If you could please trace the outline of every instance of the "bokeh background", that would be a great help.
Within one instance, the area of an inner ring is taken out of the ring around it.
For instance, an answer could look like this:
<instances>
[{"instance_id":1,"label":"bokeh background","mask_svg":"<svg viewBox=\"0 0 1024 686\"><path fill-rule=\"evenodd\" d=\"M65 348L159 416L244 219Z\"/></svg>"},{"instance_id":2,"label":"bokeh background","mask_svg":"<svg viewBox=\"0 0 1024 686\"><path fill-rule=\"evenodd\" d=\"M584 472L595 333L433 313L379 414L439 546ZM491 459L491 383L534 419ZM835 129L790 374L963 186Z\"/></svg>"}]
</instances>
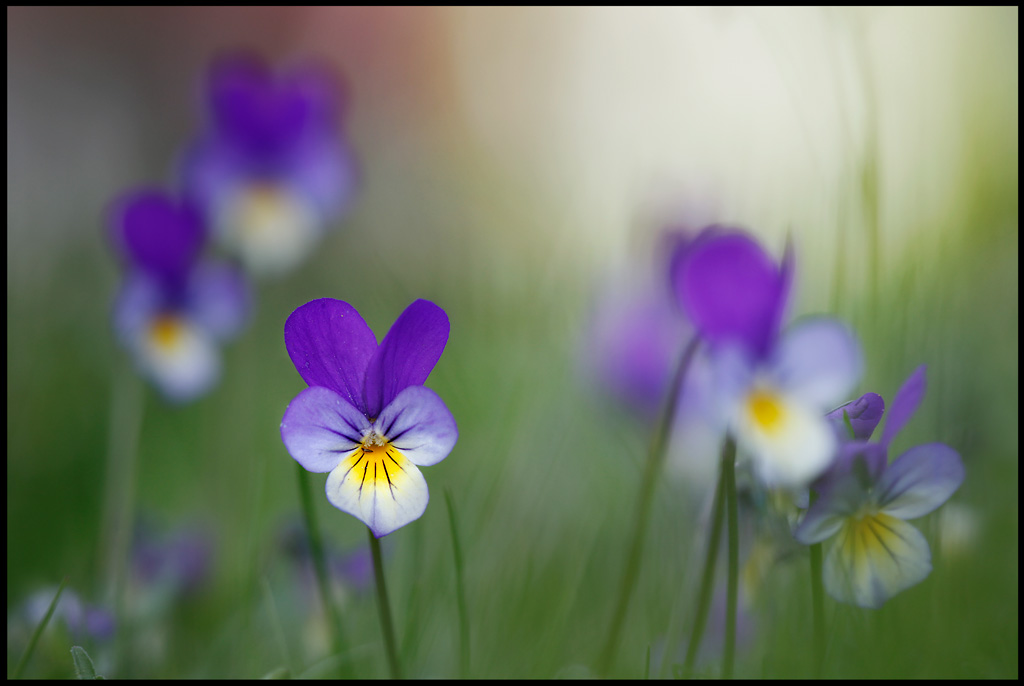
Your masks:
<instances>
[{"instance_id":1,"label":"bokeh background","mask_svg":"<svg viewBox=\"0 0 1024 686\"><path fill-rule=\"evenodd\" d=\"M139 401L134 507L158 538L199 531L202 575L156 600L140 578L127 601L136 623L116 676L245 678L285 668L293 675L321 676L329 649L309 581L289 560L288 532L300 513L294 466L278 436L281 414L303 385L284 351L282 325L292 309L316 297L335 297L354 304L380 338L407 303L421 296L442 305L452 321L451 341L429 381L460 423L460 441L446 461L424 471L433 496L424 518L384 539L389 584L406 673L423 677L459 676L459 640L451 537L443 493L451 493L462 543L471 640L470 674L486 678L593 675L621 574L650 427L604 393L584 363L601 294L661 277L657 251L664 228L722 222L747 227L777 254L791 235L799 263L794 313L831 312L853 323L864 345L868 369L861 387L889 398L917 364L929 364L929 393L897 450L936 439L961 452L968 478L947 508L920 521L935 556L932 576L875 612L829 604L828 677L1017 677L1018 617L1018 8L775 9L7 9L7 554L8 674L25 648L28 598L66 577L83 602L104 606L101 522L108 488L107 454L124 443L126 409L117 405L119 384ZM236 48L254 49L276 65L314 55L344 73L348 95L343 125L359 159L361 181L352 207L301 270L257 285L257 312L244 335L226 349L223 381L191 406L171 407L136 380L110 329L110 306L120 273L105 237L104 214L111 199L129 186L172 183L181 148L202 127L201 79L212 56ZM619 651L619 674L638 678L690 622L706 484L666 475L659 485L643 566ZM753 610L756 626L739 655L739 676L808 677L812 663L805 553L797 551L766 567ZM336 579L352 662L366 677L386 674L373 594L350 573ZM71 677L70 644L85 644L103 672L109 639L78 635L58 621L48 629L26 675ZM353 556L366 547L364 526L328 505L314 476L315 504L328 546Z\"/></svg>"}]
</instances>

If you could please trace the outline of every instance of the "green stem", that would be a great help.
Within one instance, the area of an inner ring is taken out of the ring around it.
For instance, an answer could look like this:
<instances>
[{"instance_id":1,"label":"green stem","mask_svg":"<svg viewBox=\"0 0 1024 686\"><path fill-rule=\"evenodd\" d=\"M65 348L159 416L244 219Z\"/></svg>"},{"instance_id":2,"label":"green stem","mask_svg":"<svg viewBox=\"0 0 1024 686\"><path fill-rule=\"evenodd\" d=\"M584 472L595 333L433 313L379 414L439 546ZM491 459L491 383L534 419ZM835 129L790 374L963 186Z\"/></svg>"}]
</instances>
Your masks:
<instances>
[{"instance_id":1,"label":"green stem","mask_svg":"<svg viewBox=\"0 0 1024 686\"><path fill-rule=\"evenodd\" d=\"M379 540L373 534L372 530L367 528L373 561L378 600L378 606L382 631L386 650L391 678L396 679L402 679L398 656L386 586Z\"/></svg>"},{"instance_id":2,"label":"green stem","mask_svg":"<svg viewBox=\"0 0 1024 686\"><path fill-rule=\"evenodd\" d=\"M673 381L670 385L659 422L652 439L644 472L641 483L638 507L631 538L631 544L615 610L599 664L599 672L606 675L614 664L620 634L639 569L645 536L649 522L655 484L663 463L680 392L689 366L698 346L699 340L695 337L686 346L679 361Z\"/></svg>"},{"instance_id":3,"label":"green stem","mask_svg":"<svg viewBox=\"0 0 1024 686\"><path fill-rule=\"evenodd\" d=\"M339 676L346 679L349 675L347 665L343 658L344 642L340 619L332 597L322 541L315 514L315 510L310 487L309 473L300 465L296 463L299 490L314 570L320 597L333 640L334 650L339 660Z\"/></svg>"},{"instance_id":4,"label":"green stem","mask_svg":"<svg viewBox=\"0 0 1024 686\"><path fill-rule=\"evenodd\" d=\"M723 654L722 679L731 679L733 675L735 648L736 622L738 587L738 506L735 473L735 443L730 435L725 442L722 465L728 520L728 561L726 623L725 640Z\"/></svg>"},{"instance_id":5,"label":"green stem","mask_svg":"<svg viewBox=\"0 0 1024 686\"><path fill-rule=\"evenodd\" d=\"M721 463L721 473L719 477L713 504L713 511L708 542L708 546L698 594L698 599L693 628L690 633L682 674L683 679L689 679L692 675L693 668L705 628L711 599L711 593L724 514L726 497L725 462L732 457L727 456L728 441L724 447Z\"/></svg>"},{"instance_id":6,"label":"green stem","mask_svg":"<svg viewBox=\"0 0 1024 686\"><path fill-rule=\"evenodd\" d=\"M460 679L469 679L469 660L470 650L468 616L464 585L463 568L463 561L457 527L453 500L450 492L446 487L445 496L449 517L452 540L456 579L457 605L459 620L460 654Z\"/></svg>"},{"instance_id":7,"label":"green stem","mask_svg":"<svg viewBox=\"0 0 1024 686\"><path fill-rule=\"evenodd\" d=\"M106 584L102 594L113 610L116 621L113 655L114 670L118 673L125 674L121 660L131 654L124 646L130 635L124 604L124 589L127 576L134 516L138 446L144 414L144 388L134 369L126 361L120 365L112 392L101 529L101 547L100 558L102 562L101 581Z\"/></svg>"},{"instance_id":8,"label":"green stem","mask_svg":"<svg viewBox=\"0 0 1024 686\"><path fill-rule=\"evenodd\" d=\"M33 653L39 639L49 622L54 612L63 591L69 580L69 577L64 577L44 617L37 626L32 635L26 650L11 676L12 680L20 678L21 674Z\"/></svg>"},{"instance_id":9,"label":"green stem","mask_svg":"<svg viewBox=\"0 0 1024 686\"><path fill-rule=\"evenodd\" d=\"M811 583L813 626L814 678L820 678L824 664L825 642L825 632L822 567L822 543L817 543L810 546ZM810 496L810 504L814 505L817 495L812 489Z\"/></svg>"}]
</instances>

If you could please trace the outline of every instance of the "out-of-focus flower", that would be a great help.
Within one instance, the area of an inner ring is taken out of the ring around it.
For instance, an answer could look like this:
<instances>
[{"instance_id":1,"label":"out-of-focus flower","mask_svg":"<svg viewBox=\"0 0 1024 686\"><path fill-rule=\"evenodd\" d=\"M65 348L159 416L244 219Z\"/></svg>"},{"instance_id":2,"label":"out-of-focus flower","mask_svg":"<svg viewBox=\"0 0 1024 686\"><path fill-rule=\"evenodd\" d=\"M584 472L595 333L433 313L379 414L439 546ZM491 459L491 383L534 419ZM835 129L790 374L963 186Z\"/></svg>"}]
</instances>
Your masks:
<instances>
[{"instance_id":1,"label":"out-of-focus flower","mask_svg":"<svg viewBox=\"0 0 1024 686\"><path fill-rule=\"evenodd\" d=\"M112 240L126 267L126 273L114 303L114 328L119 341L134 357L140 372L152 381L168 399L180 402L189 401L207 392L217 381L220 371L218 344L235 336L245 324L250 307L250 296L247 284L241 272L232 266L198 259L206 236L201 219L189 205L177 203L159 190L143 189L126 193L114 203L109 222Z\"/></svg>"},{"instance_id":2,"label":"out-of-focus flower","mask_svg":"<svg viewBox=\"0 0 1024 686\"><path fill-rule=\"evenodd\" d=\"M348 208L355 183L355 167L352 153L339 131L340 85L325 64L313 63L299 65L276 78L263 61L251 54L228 54L211 64L205 87L209 119L206 131L186 151L181 174L186 196L197 205L226 249L239 256L250 270L262 274L280 274L293 268L307 256L331 222Z\"/></svg>"},{"instance_id":3,"label":"out-of-focus flower","mask_svg":"<svg viewBox=\"0 0 1024 686\"><path fill-rule=\"evenodd\" d=\"M942 505L962 483L964 471L959 455L950 447L939 442L912 447L889 465L887 448L913 414L923 397L925 386L925 370L923 365L911 375L895 396L881 440L876 443L854 440L844 443L834 464L815 485L820 497L808 510L794 536L803 544L813 544L837 536L825 559L823 572L825 589L838 601L874 608L880 607L887 599L923 580L931 572L931 554L927 541L917 529L905 521L926 515ZM863 433L870 437L874 427L863 426Z\"/></svg>"},{"instance_id":4,"label":"out-of-focus flower","mask_svg":"<svg viewBox=\"0 0 1024 686\"><path fill-rule=\"evenodd\" d=\"M209 580L212 569L214 543L209 533L197 527L183 527L167 533L159 533L145 522L137 528L132 554L133 571L136 579L141 586L153 588L165 588L174 596L185 595L197 591Z\"/></svg>"},{"instance_id":5,"label":"out-of-focus flower","mask_svg":"<svg viewBox=\"0 0 1024 686\"><path fill-rule=\"evenodd\" d=\"M347 551L339 550L325 541L324 555L330 576L336 585L335 592L339 592L343 596L350 592L359 593L368 589L373 582L372 554L366 546L359 546ZM309 544L308 534L301 519L296 519L284 526L279 537L280 545L302 579L302 585L312 593L315 581L312 556ZM383 551L386 556L388 549Z\"/></svg>"},{"instance_id":6,"label":"out-of-focus flower","mask_svg":"<svg viewBox=\"0 0 1024 686\"><path fill-rule=\"evenodd\" d=\"M779 267L752 238L733 228L709 227L689 245L676 251L671 270L674 287L682 306L711 350L716 408L739 445L751 453L758 476L769 486L803 487L828 468L838 440L823 413L850 392L859 378L862 366L859 345L849 328L835 320L822 317L804 319L779 334L792 279L793 261L789 250Z\"/></svg>"},{"instance_id":7,"label":"out-of-focus flower","mask_svg":"<svg viewBox=\"0 0 1024 686\"><path fill-rule=\"evenodd\" d=\"M295 310L285 324L285 346L299 374L310 386L290 402L280 426L282 439L291 456L304 468L313 472L330 472L326 485L327 498L335 507L362 520L378 539L423 515L429 499L427 485L417 466L433 465L447 457L459 437L454 418L438 395L423 385L442 354L450 332L446 313L430 301L416 300L399 316L379 346L371 330L353 307L342 301L326 298L309 302Z\"/></svg>"},{"instance_id":8,"label":"out-of-focus flower","mask_svg":"<svg viewBox=\"0 0 1024 686\"><path fill-rule=\"evenodd\" d=\"M106 641L114 636L115 622L113 614L101 606L85 603L73 589L65 588L51 618L51 625L55 620L63 623L73 641L80 642L90 638L99 641ZM26 599L23 608L23 615L29 626L33 628L43 619L56 593L57 588L47 588L34 593Z\"/></svg>"}]
</instances>

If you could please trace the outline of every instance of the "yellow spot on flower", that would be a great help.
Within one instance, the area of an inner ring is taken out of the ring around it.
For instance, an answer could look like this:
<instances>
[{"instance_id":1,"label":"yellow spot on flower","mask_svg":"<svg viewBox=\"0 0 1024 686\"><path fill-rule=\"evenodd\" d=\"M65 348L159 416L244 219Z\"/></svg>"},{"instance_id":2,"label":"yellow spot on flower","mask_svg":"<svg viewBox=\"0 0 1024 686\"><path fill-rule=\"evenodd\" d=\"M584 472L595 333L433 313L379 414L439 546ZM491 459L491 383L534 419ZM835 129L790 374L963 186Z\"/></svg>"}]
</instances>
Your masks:
<instances>
[{"instance_id":1,"label":"yellow spot on flower","mask_svg":"<svg viewBox=\"0 0 1024 686\"><path fill-rule=\"evenodd\" d=\"M747 400L748 408L756 424L766 432L773 433L781 429L785 421L786 411L780 398L769 391L761 390L755 390L749 395Z\"/></svg>"},{"instance_id":2,"label":"yellow spot on flower","mask_svg":"<svg viewBox=\"0 0 1024 686\"><path fill-rule=\"evenodd\" d=\"M156 317L151 325L149 333L152 341L159 349L168 350L175 348L180 343L185 332L186 325L181 318L170 314L163 314Z\"/></svg>"}]
</instances>

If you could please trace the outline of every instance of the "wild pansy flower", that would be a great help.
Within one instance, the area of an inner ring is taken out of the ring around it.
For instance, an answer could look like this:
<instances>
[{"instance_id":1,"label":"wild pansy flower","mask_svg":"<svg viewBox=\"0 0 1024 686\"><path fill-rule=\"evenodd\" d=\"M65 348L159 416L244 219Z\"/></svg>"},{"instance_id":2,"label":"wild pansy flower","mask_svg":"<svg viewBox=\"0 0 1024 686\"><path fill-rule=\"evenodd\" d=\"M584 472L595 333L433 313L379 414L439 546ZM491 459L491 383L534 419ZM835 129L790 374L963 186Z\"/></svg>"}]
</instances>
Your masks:
<instances>
[{"instance_id":1,"label":"wild pansy flower","mask_svg":"<svg viewBox=\"0 0 1024 686\"><path fill-rule=\"evenodd\" d=\"M127 272L115 300L114 326L119 342L131 352L141 373L153 381L169 400L187 401L202 395L214 385L220 374L218 343L234 337L242 328L248 315L250 299L247 283L239 270L226 264L200 260L199 256L205 239L205 231L200 217L189 205L179 203L157 189L143 189L126 193L115 202L109 221L112 240L126 265Z\"/></svg>"},{"instance_id":2,"label":"wild pansy flower","mask_svg":"<svg viewBox=\"0 0 1024 686\"><path fill-rule=\"evenodd\" d=\"M862 364L859 345L849 329L838 321L826 317L806 318L779 333L789 296L793 270L792 254L788 249L780 266L751 238L738 230L713 226L675 254L671 270L673 285L683 308L710 349L718 411L739 444L751 453L758 476L769 485L795 487L805 485L824 471L833 457L837 440L823 413L849 392L859 379Z\"/></svg>"},{"instance_id":3,"label":"wild pansy flower","mask_svg":"<svg viewBox=\"0 0 1024 686\"><path fill-rule=\"evenodd\" d=\"M264 62L250 54L232 54L215 61L208 72L205 95L209 112L208 130L186 151L182 172L185 193L201 209L221 243L256 273L271 274L288 271L307 256L331 221L347 208L356 181L353 155L338 130L340 88L329 69L323 64L302 64L276 78Z\"/></svg>"},{"instance_id":4,"label":"wild pansy flower","mask_svg":"<svg viewBox=\"0 0 1024 686\"><path fill-rule=\"evenodd\" d=\"M297 370L309 386L289 404L281 424L281 437L290 455L309 472L330 472L326 485L327 498L335 507L362 520L378 539L422 516L429 499L427 485L417 466L430 466L444 459L454 447L458 434L454 418L438 395L423 385L441 355L449 335L449 321L443 309L428 301L416 300L399 316L379 346L371 329L352 306L340 300L325 298L309 302L295 310L285 324L285 346Z\"/></svg>"},{"instance_id":5,"label":"wild pansy flower","mask_svg":"<svg viewBox=\"0 0 1024 686\"><path fill-rule=\"evenodd\" d=\"M71 639L77 642L83 642L88 640L105 641L113 637L115 629L115 620L112 613L100 606L87 603L72 589L66 588L59 599L51 621L59 620L63 622ZM31 594L24 603L23 612L29 631L40 623L48 610L56 592L56 588L47 588Z\"/></svg>"},{"instance_id":6,"label":"wild pansy flower","mask_svg":"<svg viewBox=\"0 0 1024 686\"><path fill-rule=\"evenodd\" d=\"M889 445L914 413L923 398L925 387L925 369L922 365L911 375L895 396L881 440L877 443L867 442L880 418L880 414L859 426L851 420L856 438L843 444L835 463L815 485L820 497L808 510L794 537L803 544L813 544L837 536L824 561L824 585L829 594L839 601L872 608L880 607L887 599L923 580L931 571L930 549L923 535L905 520L924 516L942 505L963 482L964 470L960 457L951 447L941 443L930 443L910 448L889 465L887 456ZM854 404L879 406L877 400L862 398Z\"/></svg>"}]
</instances>

